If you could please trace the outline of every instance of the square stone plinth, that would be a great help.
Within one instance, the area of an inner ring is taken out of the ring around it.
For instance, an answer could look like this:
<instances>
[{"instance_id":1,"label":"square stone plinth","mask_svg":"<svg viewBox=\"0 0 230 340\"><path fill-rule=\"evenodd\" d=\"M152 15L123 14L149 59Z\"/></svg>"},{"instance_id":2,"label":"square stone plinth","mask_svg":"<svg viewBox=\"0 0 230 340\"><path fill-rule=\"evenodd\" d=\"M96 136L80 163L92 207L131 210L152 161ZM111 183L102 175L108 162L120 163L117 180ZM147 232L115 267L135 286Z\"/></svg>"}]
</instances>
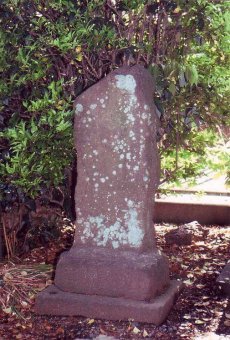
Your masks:
<instances>
[{"instance_id":1,"label":"square stone plinth","mask_svg":"<svg viewBox=\"0 0 230 340\"><path fill-rule=\"evenodd\" d=\"M124 251L93 247L73 247L71 250L62 254L58 263L56 270L54 283L60 290L78 294L106 296L138 300L149 301L156 296L161 294L167 287L169 283L169 277L168 260L164 255L156 250L145 253L140 253L133 251Z\"/></svg>"},{"instance_id":2,"label":"square stone plinth","mask_svg":"<svg viewBox=\"0 0 230 340\"><path fill-rule=\"evenodd\" d=\"M50 286L43 291L39 293L36 301L35 310L37 314L69 316L81 316L100 319L117 320L127 320L132 319L138 322L152 323L159 326L166 318L173 305L174 300L182 286L180 282L176 281L171 281L166 291L162 294L149 302L120 298L115 298L103 296L76 294L62 291L54 285Z\"/></svg>"}]
</instances>

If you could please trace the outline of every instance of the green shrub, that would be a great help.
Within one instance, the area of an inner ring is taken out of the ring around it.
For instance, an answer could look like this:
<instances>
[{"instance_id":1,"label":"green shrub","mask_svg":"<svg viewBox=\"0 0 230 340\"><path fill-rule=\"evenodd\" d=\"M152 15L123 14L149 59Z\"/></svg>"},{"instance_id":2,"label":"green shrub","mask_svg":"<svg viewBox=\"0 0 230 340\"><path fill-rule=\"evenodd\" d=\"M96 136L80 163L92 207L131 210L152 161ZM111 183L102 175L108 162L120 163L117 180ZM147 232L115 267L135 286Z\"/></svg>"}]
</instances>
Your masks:
<instances>
[{"instance_id":1,"label":"green shrub","mask_svg":"<svg viewBox=\"0 0 230 340\"><path fill-rule=\"evenodd\" d=\"M226 80L229 75L228 60L229 7L227 1L220 2L203 0L148 1L132 0L121 1L29 0L1 0L0 5L0 124L1 133L0 148L1 153L0 166L1 179L4 190L6 184L15 186L29 196L40 196L41 189L63 184L65 168L70 166L73 158L72 127L73 116L72 109L73 99L85 89L95 83L113 69L124 64L132 65L138 63L148 67L154 75L156 83L155 100L158 111L162 118L161 145L166 154L178 144L183 147L184 140L190 138L186 144L197 144L194 134L206 125L226 124L227 117L226 108L227 91Z\"/></svg>"}]
</instances>

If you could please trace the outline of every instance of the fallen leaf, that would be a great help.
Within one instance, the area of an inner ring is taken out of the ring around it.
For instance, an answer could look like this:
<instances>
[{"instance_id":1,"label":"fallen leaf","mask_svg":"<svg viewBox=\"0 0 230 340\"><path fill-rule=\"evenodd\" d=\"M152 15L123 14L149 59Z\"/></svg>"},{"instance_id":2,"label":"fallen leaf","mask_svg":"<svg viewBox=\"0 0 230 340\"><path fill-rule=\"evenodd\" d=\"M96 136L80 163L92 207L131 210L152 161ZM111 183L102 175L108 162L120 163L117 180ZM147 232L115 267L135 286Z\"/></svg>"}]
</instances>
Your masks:
<instances>
[{"instance_id":1,"label":"fallen leaf","mask_svg":"<svg viewBox=\"0 0 230 340\"><path fill-rule=\"evenodd\" d=\"M141 331L136 327L135 326L132 332L135 334L137 334Z\"/></svg>"},{"instance_id":2,"label":"fallen leaf","mask_svg":"<svg viewBox=\"0 0 230 340\"><path fill-rule=\"evenodd\" d=\"M224 323L225 326L230 327L230 320L225 320Z\"/></svg>"},{"instance_id":3,"label":"fallen leaf","mask_svg":"<svg viewBox=\"0 0 230 340\"><path fill-rule=\"evenodd\" d=\"M187 285L192 285L193 283L193 281L189 280L184 280L186 281L182 281Z\"/></svg>"},{"instance_id":4,"label":"fallen leaf","mask_svg":"<svg viewBox=\"0 0 230 340\"><path fill-rule=\"evenodd\" d=\"M143 333L143 337L147 337L148 336L148 332L144 329Z\"/></svg>"},{"instance_id":5,"label":"fallen leaf","mask_svg":"<svg viewBox=\"0 0 230 340\"><path fill-rule=\"evenodd\" d=\"M24 307L28 307L28 303L25 301L21 301L21 305Z\"/></svg>"},{"instance_id":6,"label":"fallen leaf","mask_svg":"<svg viewBox=\"0 0 230 340\"><path fill-rule=\"evenodd\" d=\"M188 274L187 275L188 278L193 278L194 276L194 275L190 273Z\"/></svg>"},{"instance_id":7,"label":"fallen leaf","mask_svg":"<svg viewBox=\"0 0 230 340\"><path fill-rule=\"evenodd\" d=\"M56 334L63 334L64 333L64 329L62 327L59 327L58 329L57 327Z\"/></svg>"},{"instance_id":8,"label":"fallen leaf","mask_svg":"<svg viewBox=\"0 0 230 340\"><path fill-rule=\"evenodd\" d=\"M106 335L107 334L105 330L101 327L100 328L100 332L101 334L99 335L103 334L101 335Z\"/></svg>"},{"instance_id":9,"label":"fallen leaf","mask_svg":"<svg viewBox=\"0 0 230 340\"><path fill-rule=\"evenodd\" d=\"M8 314L12 313L12 309L13 308L10 307L2 309L4 313L5 312L7 314Z\"/></svg>"},{"instance_id":10,"label":"fallen leaf","mask_svg":"<svg viewBox=\"0 0 230 340\"><path fill-rule=\"evenodd\" d=\"M205 322L201 320L197 319L199 320L195 320L195 324L204 324Z\"/></svg>"},{"instance_id":11,"label":"fallen leaf","mask_svg":"<svg viewBox=\"0 0 230 340\"><path fill-rule=\"evenodd\" d=\"M23 276L27 276L28 273L25 271L21 271L20 275L21 274Z\"/></svg>"},{"instance_id":12,"label":"fallen leaf","mask_svg":"<svg viewBox=\"0 0 230 340\"><path fill-rule=\"evenodd\" d=\"M45 327L46 330L49 331L51 330L51 327L48 323Z\"/></svg>"},{"instance_id":13,"label":"fallen leaf","mask_svg":"<svg viewBox=\"0 0 230 340\"><path fill-rule=\"evenodd\" d=\"M90 325L94 323L95 320L93 319L91 319L86 323Z\"/></svg>"},{"instance_id":14,"label":"fallen leaf","mask_svg":"<svg viewBox=\"0 0 230 340\"><path fill-rule=\"evenodd\" d=\"M201 289L205 287L206 286L202 284L198 284L195 286L199 289Z\"/></svg>"}]
</instances>

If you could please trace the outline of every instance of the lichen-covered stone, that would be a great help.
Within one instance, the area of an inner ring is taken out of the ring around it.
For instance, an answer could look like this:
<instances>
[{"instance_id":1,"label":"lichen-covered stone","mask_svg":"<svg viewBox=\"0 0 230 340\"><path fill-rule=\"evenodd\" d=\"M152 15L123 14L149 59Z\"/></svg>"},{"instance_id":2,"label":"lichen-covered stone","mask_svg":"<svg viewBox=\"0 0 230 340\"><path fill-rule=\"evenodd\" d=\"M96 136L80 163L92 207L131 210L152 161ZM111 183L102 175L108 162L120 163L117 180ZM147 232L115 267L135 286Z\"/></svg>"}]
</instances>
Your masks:
<instances>
[{"instance_id":1,"label":"lichen-covered stone","mask_svg":"<svg viewBox=\"0 0 230 340\"><path fill-rule=\"evenodd\" d=\"M154 87L152 77L141 65L130 68L122 68L113 72L97 84L90 88L78 98L75 104L75 142L78 159L77 169L78 173L78 183L76 189L75 199L77 218L75 244L91 245L116 249L140 249L145 250L154 248L153 219L153 203L154 191L159 181L158 172L159 163L156 147L156 134L157 118L153 101L153 95Z\"/></svg>"},{"instance_id":2,"label":"lichen-covered stone","mask_svg":"<svg viewBox=\"0 0 230 340\"><path fill-rule=\"evenodd\" d=\"M76 232L73 246L69 251L62 254L57 265L54 284L39 295L36 304L36 312L58 315L81 315L92 317L127 320L131 317L137 321L159 324L164 321L181 286L178 282L170 282L167 258L156 248L153 223L153 204L154 192L158 184L159 176L159 163L156 146L156 134L157 118L153 101L154 84L150 73L141 66L135 66L118 69L80 95L75 102L75 144L77 152L77 184L75 194L76 218Z\"/></svg>"}]
</instances>

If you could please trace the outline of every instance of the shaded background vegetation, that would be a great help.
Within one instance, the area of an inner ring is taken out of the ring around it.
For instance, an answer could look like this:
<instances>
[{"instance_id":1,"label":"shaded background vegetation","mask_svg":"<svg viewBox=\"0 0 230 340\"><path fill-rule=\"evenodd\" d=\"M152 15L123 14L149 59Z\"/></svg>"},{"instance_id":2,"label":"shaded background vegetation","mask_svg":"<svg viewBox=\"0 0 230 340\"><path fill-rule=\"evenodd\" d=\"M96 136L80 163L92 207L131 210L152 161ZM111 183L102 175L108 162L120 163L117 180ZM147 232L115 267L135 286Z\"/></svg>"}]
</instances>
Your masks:
<instances>
[{"instance_id":1,"label":"shaded background vegetation","mask_svg":"<svg viewBox=\"0 0 230 340\"><path fill-rule=\"evenodd\" d=\"M120 1L28 0L1 0L0 5L0 188L0 202L1 224L9 255L13 255L20 236L25 247L29 233L43 227L42 235L47 232L49 222L41 220L45 214L54 214L47 211L44 207L54 207L53 211L65 211L69 217L73 218L71 194L74 184L72 173L75 161L72 137L73 109L73 100L84 90L98 81L116 67L127 65L141 64L150 69L155 79L156 87L153 97L161 123L159 131L159 146L163 161L163 174L167 178L194 176L205 164L206 158L205 146L215 144L216 129L229 125L227 106L229 91L229 44L230 18L228 1L187 0ZM40 217L39 228L32 228L32 214L36 211ZM226 153L222 159L222 166L226 166L229 159ZM55 217L52 217L51 230L55 225Z\"/></svg>"}]
</instances>

